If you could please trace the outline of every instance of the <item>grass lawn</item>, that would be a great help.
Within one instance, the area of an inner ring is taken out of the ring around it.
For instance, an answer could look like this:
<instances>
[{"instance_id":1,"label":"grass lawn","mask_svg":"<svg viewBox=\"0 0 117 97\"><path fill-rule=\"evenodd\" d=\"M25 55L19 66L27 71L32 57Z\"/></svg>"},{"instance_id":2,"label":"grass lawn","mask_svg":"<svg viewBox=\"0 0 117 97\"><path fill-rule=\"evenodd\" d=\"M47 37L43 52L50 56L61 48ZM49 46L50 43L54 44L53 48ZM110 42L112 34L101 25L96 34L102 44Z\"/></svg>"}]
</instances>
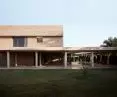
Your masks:
<instances>
[{"instance_id":1,"label":"grass lawn","mask_svg":"<svg viewBox=\"0 0 117 97\"><path fill-rule=\"evenodd\" d=\"M0 70L0 97L117 97L117 69L104 69L92 70L88 70L88 73L84 76L81 70L59 70L44 70L40 69L42 70Z\"/></svg>"}]
</instances>

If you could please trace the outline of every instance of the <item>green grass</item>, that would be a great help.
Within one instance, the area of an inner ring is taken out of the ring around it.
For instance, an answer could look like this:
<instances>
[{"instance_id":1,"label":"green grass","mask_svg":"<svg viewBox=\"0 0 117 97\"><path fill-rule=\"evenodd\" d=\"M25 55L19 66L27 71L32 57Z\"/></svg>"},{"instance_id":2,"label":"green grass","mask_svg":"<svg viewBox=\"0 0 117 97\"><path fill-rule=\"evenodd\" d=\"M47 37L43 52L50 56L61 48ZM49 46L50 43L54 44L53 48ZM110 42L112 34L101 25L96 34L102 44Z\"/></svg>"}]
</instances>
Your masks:
<instances>
[{"instance_id":1,"label":"green grass","mask_svg":"<svg viewBox=\"0 0 117 97\"><path fill-rule=\"evenodd\" d=\"M81 70L0 70L0 97L117 97L117 69L99 69L97 70L88 70L88 73L85 75L84 76Z\"/></svg>"}]
</instances>

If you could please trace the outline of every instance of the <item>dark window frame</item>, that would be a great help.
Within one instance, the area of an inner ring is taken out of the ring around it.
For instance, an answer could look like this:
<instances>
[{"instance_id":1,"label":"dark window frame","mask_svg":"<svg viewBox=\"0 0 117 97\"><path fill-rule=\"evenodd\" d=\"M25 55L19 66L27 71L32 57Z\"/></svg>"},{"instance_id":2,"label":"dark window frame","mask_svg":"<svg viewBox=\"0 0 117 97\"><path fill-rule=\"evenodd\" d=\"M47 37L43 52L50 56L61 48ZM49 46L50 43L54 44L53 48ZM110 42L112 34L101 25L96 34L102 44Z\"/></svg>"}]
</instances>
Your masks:
<instances>
[{"instance_id":1,"label":"dark window frame","mask_svg":"<svg viewBox=\"0 0 117 97\"><path fill-rule=\"evenodd\" d=\"M14 36L13 39L13 47L26 47L27 45L27 37L23 36Z\"/></svg>"}]
</instances>

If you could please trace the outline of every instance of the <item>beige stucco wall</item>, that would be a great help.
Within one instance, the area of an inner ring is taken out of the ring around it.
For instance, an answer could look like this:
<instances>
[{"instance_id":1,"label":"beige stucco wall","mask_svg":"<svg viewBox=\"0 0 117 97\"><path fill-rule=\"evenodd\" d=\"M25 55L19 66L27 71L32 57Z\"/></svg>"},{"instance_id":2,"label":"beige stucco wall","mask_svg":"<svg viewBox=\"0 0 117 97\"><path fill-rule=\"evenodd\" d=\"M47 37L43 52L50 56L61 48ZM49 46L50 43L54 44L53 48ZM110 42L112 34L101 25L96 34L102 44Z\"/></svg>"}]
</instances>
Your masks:
<instances>
[{"instance_id":1,"label":"beige stucco wall","mask_svg":"<svg viewBox=\"0 0 117 97\"><path fill-rule=\"evenodd\" d=\"M62 47L63 45L63 38L61 37L43 37L43 42L41 43L37 43L37 37L28 37L27 40L27 47L33 48L46 47ZM13 41L12 37L0 37L0 49L9 49L13 48Z\"/></svg>"},{"instance_id":2,"label":"beige stucco wall","mask_svg":"<svg viewBox=\"0 0 117 97\"><path fill-rule=\"evenodd\" d=\"M29 47L32 48L47 47L63 47L63 29L62 25L21 25L23 26L19 25L12 25L14 26L10 25L5 26L0 25L0 49L7 50L7 49L11 49L15 48L13 46L13 41L12 37L15 36L26 36L27 38L27 43L28 41L27 48ZM41 43L37 43L37 37L43 37L43 42Z\"/></svg>"},{"instance_id":3,"label":"beige stucco wall","mask_svg":"<svg viewBox=\"0 0 117 97\"><path fill-rule=\"evenodd\" d=\"M2 49L11 48L13 45L13 41L11 37L0 37L0 48Z\"/></svg>"},{"instance_id":4,"label":"beige stucco wall","mask_svg":"<svg viewBox=\"0 0 117 97\"><path fill-rule=\"evenodd\" d=\"M37 38L35 37L29 37L28 40L28 47L39 47L37 48L42 47L63 47L63 38L61 37L43 37L43 42L41 43L37 43Z\"/></svg>"},{"instance_id":5,"label":"beige stucco wall","mask_svg":"<svg viewBox=\"0 0 117 97\"><path fill-rule=\"evenodd\" d=\"M49 38L44 38L43 41L43 45L44 43L46 47L63 47L63 41L62 37L47 37Z\"/></svg>"}]
</instances>

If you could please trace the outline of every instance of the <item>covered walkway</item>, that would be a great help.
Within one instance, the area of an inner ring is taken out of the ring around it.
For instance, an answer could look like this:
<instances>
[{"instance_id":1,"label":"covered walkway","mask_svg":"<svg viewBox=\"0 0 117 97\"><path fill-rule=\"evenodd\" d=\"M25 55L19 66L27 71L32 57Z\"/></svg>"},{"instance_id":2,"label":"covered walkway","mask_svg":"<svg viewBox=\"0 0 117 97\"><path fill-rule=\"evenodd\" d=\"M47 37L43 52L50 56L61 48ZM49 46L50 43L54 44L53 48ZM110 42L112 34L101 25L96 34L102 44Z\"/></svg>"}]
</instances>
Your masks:
<instances>
[{"instance_id":1,"label":"covered walkway","mask_svg":"<svg viewBox=\"0 0 117 97\"><path fill-rule=\"evenodd\" d=\"M101 63L101 65L105 66L104 64L108 65L115 64L116 66L117 62L117 48L113 47L95 47L77 48L67 47L61 48L57 48L53 47L53 48L40 49L36 48L35 49L29 48L21 48L6 50L0 50L0 68L10 68L14 67L19 68L23 67L22 68L26 67L27 68L29 67L36 68L48 67L71 68L75 66L78 67L82 67L82 65L87 65L89 67L96 67L96 63L99 67Z\"/></svg>"}]
</instances>

